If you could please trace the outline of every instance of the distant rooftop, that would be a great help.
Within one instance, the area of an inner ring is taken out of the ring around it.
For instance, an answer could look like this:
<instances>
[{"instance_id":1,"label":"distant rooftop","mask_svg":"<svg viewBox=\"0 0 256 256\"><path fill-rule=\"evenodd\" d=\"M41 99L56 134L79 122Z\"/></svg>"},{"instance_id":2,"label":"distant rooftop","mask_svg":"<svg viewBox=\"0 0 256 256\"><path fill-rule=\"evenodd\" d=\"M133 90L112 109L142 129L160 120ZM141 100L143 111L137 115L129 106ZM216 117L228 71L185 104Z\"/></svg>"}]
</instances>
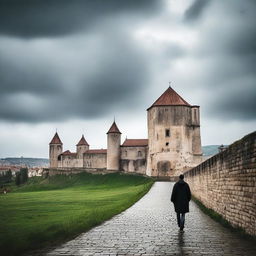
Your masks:
<instances>
[{"instance_id":1,"label":"distant rooftop","mask_svg":"<svg viewBox=\"0 0 256 256\"><path fill-rule=\"evenodd\" d=\"M107 149L90 149L92 150L88 150L84 153L87 154L107 154Z\"/></svg>"},{"instance_id":2,"label":"distant rooftop","mask_svg":"<svg viewBox=\"0 0 256 256\"><path fill-rule=\"evenodd\" d=\"M147 146L148 144L148 139L126 139L122 145L122 146L126 147L124 146L128 147L143 146Z\"/></svg>"}]
</instances>

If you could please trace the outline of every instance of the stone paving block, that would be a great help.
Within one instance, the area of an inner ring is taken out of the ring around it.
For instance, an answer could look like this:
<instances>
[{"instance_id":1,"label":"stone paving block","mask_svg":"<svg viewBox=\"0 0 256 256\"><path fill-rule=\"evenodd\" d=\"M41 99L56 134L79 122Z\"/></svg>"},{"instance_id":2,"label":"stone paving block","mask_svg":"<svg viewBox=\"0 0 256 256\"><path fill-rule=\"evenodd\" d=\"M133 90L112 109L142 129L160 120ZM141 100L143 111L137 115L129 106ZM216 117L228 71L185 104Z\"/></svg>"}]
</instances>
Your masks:
<instances>
[{"instance_id":1,"label":"stone paving block","mask_svg":"<svg viewBox=\"0 0 256 256\"><path fill-rule=\"evenodd\" d=\"M100 226L96 227L72 240L60 246L49 251L42 250L31 253L30 256L66 256L70 255L74 256L105 255L113 256L122 255L141 255L145 256L182 255L182 256L189 255L193 256L198 255L205 255L214 256L218 255L247 256L256 255L256 246L253 242L242 239L201 212L197 205L192 202L190 204L190 213L186 214L185 228L184 232L180 232L176 222L176 215L170 201L170 197L173 183L167 182L156 182L150 191L138 202L124 212L107 221Z\"/></svg>"}]
</instances>

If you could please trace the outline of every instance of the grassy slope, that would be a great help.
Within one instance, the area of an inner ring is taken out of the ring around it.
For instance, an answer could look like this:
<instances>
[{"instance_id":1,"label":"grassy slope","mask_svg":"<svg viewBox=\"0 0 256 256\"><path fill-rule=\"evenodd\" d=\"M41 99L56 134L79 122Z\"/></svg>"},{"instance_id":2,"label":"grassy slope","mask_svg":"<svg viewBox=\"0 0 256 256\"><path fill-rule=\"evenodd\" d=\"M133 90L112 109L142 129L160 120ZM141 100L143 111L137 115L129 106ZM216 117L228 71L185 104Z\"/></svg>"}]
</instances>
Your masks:
<instances>
[{"instance_id":1,"label":"grassy slope","mask_svg":"<svg viewBox=\"0 0 256 256\"><path fill-rule=\"evenodd\" d=\"M101 175L93 175L85 173L71 176L56 176L45 179L39 178L31 179L30 183L9 194L0 196L0 251L8 255L14 254L29 249L42 247L52 242L58 242L76 235L98 224L129 207L146 193L150 188L152 184L152 180L144 177L115 174Z\"/></svg>"}]
</instances>

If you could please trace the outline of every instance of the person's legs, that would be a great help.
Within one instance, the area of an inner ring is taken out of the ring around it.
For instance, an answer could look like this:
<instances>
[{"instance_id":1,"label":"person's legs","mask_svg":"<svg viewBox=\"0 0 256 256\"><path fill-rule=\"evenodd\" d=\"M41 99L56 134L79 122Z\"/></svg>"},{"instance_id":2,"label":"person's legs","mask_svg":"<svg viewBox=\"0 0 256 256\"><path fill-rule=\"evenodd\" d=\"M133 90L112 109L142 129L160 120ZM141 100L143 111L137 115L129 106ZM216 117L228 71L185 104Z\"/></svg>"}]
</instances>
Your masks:
<instances>
[{"instance_id":1,"label":"person's legs","mask_svg":"<svg viewBox=\"0 0 256 256\"><path fill-rule=\"evenodd\" d=\"M180 216L180 229L183 230L184 229L185 219L185 213L181 213Z\"/></svg>"},{"instance_id":2,"label":"person's legs","mask_svg":"<svg viewBox=\"0 0 256 256\"><path fill-rule=\"evenodd\" d=\"M180 213L177 212L176 215L177 213L177 221L179 228L180 226Z\"/></svg>"}]
</instances>

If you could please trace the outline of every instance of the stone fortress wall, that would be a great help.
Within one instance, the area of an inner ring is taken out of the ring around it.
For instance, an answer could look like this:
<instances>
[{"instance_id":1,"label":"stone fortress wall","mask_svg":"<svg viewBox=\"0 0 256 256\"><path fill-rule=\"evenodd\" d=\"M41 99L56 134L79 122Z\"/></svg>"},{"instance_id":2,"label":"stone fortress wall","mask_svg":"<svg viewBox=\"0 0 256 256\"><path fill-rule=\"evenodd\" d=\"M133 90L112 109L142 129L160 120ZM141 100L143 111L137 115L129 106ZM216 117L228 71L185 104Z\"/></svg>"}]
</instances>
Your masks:
<instances>
[{"instance_id":1,"label":"stone fortress wall","mask_svg":"<svg viewBox=\"0 0 256 256\"><path fill-rule=\"evenodd\" d=\"M189 184L193 195L203 203L206 207L211 209L220 214L235 227L239 227L243 229L249 234L256 235L256 132L254 132L229 146L228 148L185 173L185 179Z\"/></svg>"}]
</instances>

